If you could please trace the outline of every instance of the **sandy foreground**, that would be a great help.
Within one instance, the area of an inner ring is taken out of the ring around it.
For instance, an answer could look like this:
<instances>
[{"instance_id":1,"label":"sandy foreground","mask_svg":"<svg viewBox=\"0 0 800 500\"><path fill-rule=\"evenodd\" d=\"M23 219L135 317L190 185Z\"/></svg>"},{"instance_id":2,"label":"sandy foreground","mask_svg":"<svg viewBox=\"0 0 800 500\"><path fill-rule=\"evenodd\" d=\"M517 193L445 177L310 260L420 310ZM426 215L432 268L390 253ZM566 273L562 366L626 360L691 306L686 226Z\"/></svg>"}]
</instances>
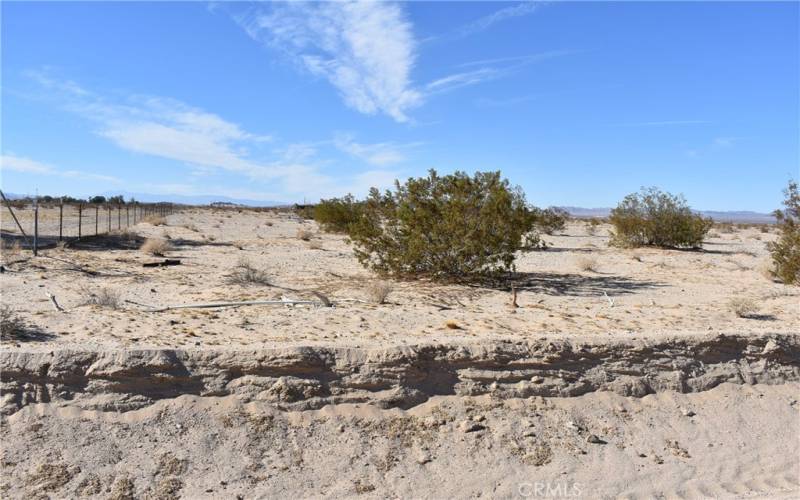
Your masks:
<instances>
[{"instance_id":1,"label":"sandy foreground","mask_svg":"<svg viewBox=\"0 0 800 500\"><path fill-rule=\"evenodd\" d=\"M765 279L761 269L768 258L764 244L777 236L757 228L715 231L703 252L609 249L605 226L590 236L582 223L573 223L561 234L545 237L552 248L520 256L514 279L491 287L393 281L386 304L373 303L369 289L379 280L359 265L343 237L327 234L290 214L195 210L169 216L167 226L137 225L130 234L45 250L39 258L5 251L1 301L28 323L26 333L3 340L0 351L2 472L0 494L5 498L546 498L798 498L800 485L800 291ZM320 301L313 291L325 295L334 305L275 305L152 312L151 307L221 301L291 299ZM165 257L182 260L178 267L143 268L142 263L162 260L137 250L146 237L168 238L174 248ZM235 284L238 264L245 261L268 276L268 284ZM741 318L729 306L733 298L750 300L754 309ZM86 304L107 292L118 299L117 307ZM511 284L518 289L518 308L511 308ZM298 230L312 233L308 241L298 238ZM48 293L66 310L56 311Z\"/></svg>"}]
</instances>

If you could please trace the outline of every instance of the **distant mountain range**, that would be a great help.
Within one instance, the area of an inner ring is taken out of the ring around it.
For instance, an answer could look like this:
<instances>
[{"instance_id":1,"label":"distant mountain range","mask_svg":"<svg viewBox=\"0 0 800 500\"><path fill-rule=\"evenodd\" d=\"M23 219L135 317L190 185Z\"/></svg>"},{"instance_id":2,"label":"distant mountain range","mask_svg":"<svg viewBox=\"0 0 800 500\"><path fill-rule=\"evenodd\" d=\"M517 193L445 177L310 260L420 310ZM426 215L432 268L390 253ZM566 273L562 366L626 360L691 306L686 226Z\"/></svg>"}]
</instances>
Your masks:
<instances>
[{"instance_id":1,"label":"distant mountain range","mask_svg":"<svg viewBox=\"0 0 800 500\"><path fill-rule=\"evenodd\" d=\"M142 202L168 202L193 205L206 205L216 202L229 203L246 206L272 207L293 205L286 202L243 199L212 195L159 195L144 193L135 193L123 191L110 191L101 194L107 197L120 195L127 199L133 198ZM697 212L718 222L751 223L775 223L774 215L750 211L699 211ZM588 208L569 206L556 207L564 210L574 217L606 217L610 214L611 208ZM12 193L4 193L8 199L24 198L26 196Z\"/></svg>"},{"instance_id":2,"label":"distant mountain range","mask_svg":"<svg viewBox=\"0 0 800 500\"><path fill-rule=\"evenodd\" d=\"M776 223L775 219L772 214L768 214L750 211L695 211L698 213L719 222L750 223ZM567 206L557 207L564 210L574 217L606 217L610 214L611 208L588 208Z\"/></svg>"}]
</instances>

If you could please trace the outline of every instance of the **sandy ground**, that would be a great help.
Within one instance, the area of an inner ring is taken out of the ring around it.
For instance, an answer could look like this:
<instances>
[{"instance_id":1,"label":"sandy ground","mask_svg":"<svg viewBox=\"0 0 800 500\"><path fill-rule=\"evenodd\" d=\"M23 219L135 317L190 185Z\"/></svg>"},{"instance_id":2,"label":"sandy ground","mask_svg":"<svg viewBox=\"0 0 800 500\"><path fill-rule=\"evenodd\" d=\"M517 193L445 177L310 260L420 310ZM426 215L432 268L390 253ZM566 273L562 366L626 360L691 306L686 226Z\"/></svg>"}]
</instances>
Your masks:
<instances>
[{"instance_id":1,"label":"sandy ground","mask_svg":"<svg viewBox=\"0 0 800 500\"><path fill-rule=\"evenodd\" d=\"M344 237L319 232L314 222L305 222L292 215L229 210L193 210L168 217L168 225L155 227L144 222L131 228L138 241L123 242L127 249L90 242L73 248L44 250L39 258L13 262L27 256L5 251L6 272L1 275L2 301L28 321L35 332L26 339L3 343L6 349L75 345L82 348L145 346L226 347L285 344L339 344L352 346L508 338L528 340L547 335L562 337L581 335L609 337L658 336L667 333L800 332L800 290L765 279L761 269L769 258L764 244L777 236L752 228L725 233L715 230L702 252L653 249L623 250L607 247L607 227L601 226L593 237L582 223L572 223L563 233L545 237L551 249L521 255L517 262L518 310L510 310L509 282L500 288L393 281L386 305L370 304L368 289L378 279L359 265ZM332 300L336 307L295 306L258 306L209 310L194 309L149 313L146 307L236 300L313 299L312 291L320 291ZM166 256L182 260L181 266L142 269L142 263L157 260L137 250L143 237L169 237L174 249ZM232 284L231 277L242 260L265 272L272 286ZM84 304L105 288L120 296L118 309ZM728 303L737 297L751 300L756 307L751 316L743 319L732 312ZM46 294L52 293L67 312L56 312ZM298 230L314 234L310 242L298 239Z\"/></svg>"},{"instance_id":2,"label":"sandy ground","mask_svg":"<svg viewBox=\"0 0 800 500\"><path fill-rule=\"evenodd\" d=\"M235 398L205 398L186 396L159 402L144 409L122 413L84 411L45 404L31 405L7 419L1 429L3 479L0 490L5 498L191 498L584 498L588 499L719 498L797 498L800 493L800 444L796 433L800 423L799 384L743 386L725 384L703 393L683 395L671 392L631 399L604 392L569 398L510 399L438 397L408 411L379 409L364 405L334 405L320 410L284 413L260 402L242 404Z\"/></svg>"},{"instance_id":3,"label":"sandy ground","mask_svg":"<svg viewBox=\"0 0 800 500\"><path fill-rule=\"evenodd\" d=\"M777 235L755 228L714 231L702 252L651 249L623 250L607 247L607 226L590 235L582 222L571 223L563 233L545 237L551 249L519 256L517 277L497 287L393 281L386 304L373 303L369 289L380 280L359 265L343 236L320 233L315 224L287 214L205 209L170 215L166 227L140 223L128 234L45 250L36 258L11 250L3 251L2 302L28 325L24 334L3 339L0 355L4 415L0 421L0 495L4 498L202 499L299 498L800 498L800 365L794 340L800 331L800 290L765 279L761 270L768 258L765 244ZM334 307L273 305L152 312L150 306L245 300L316 299L313 291L326 295ZM144 238L167 238L173 247L165 257L182 260L179 266L144 269L141 264L161 260L138 250ZM268 275L268 284L232 283L242 261ZM731 311L731 299L749 299L753 309L743 318ZM118 298L116 307L86 304L105 293ZM441 384L426 388L435 364ZM518 308L511 309L511 283L518 289ZM56 311L47 294L53 294L65 311ZM460 348L468 343L481 343L473 353ZM528 345L532 354L509 355ZM298 238L299 230L313 234L308 241Z\"/></svg>"}]
</instances>

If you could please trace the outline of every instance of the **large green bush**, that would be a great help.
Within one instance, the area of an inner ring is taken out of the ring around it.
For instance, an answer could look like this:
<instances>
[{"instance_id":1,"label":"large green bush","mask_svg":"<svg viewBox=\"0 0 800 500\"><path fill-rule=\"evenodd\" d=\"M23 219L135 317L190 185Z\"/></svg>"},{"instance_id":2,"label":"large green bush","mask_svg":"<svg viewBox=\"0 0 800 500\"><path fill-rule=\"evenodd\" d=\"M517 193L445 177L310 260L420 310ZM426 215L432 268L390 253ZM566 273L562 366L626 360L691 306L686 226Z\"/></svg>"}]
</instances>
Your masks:
<instances>
[{"instance_id":1,"label":"large green bush","mask_svg":"<svg viewBox=\"0 0 800 500\"><path fill-rule=\"evenodd\" d=\"M780 232L778 241L767 243L774 263L773 274L786 284L800 284L800 194L797 183L792 180L785 191L784 210L778 210L774 212L777 219Z\"/></svg>"},{"instance_id":2,"label":"large green bush","mask_svg":"<svg viewBox=\"0 0 800 500\"><path fill-rule=\"evenodd\" d=\"M347 196L340 198L323 199L315 206L313 216L316 221L324 231L329 232L347 233L351 225L357 221L363 214L363 202L356 201L352 195L348 194Z\"/></svg>"},{"instance_id":3,"label":"large green bush","mask_svg":"<svg viewBox=\"0 0 800 500\"><path fill-rule=\"evenodd\" d=\"M626 196L620 204L612 210L609 220L614 227L611 237L610 245L625 247L652 246L682 248L697 248L701 246L706 235L712 225L712 220L693 213L683 197L662 192L654 186Z\"/></svg>"},{"instance_id":4,"label":"large green bush","mask_svg":"<svg viewBox=\"0 0 800 500\"><path fill-rule=\"evenodd\" d=\"M409 179L402 185L396 181L394 190L382 193L373 188L363 206L363 216L350 226L349 234L360 262L378 273L404 277L423 276L442 280L465 279L512 270L516 252L536 247L540 242L534 231L534 220L526 206L524 194L519 188L512 188L499 172L477 173L471 177L461 172L441 177L432 169L427 177Z\"/></svg>"}]
</instances>

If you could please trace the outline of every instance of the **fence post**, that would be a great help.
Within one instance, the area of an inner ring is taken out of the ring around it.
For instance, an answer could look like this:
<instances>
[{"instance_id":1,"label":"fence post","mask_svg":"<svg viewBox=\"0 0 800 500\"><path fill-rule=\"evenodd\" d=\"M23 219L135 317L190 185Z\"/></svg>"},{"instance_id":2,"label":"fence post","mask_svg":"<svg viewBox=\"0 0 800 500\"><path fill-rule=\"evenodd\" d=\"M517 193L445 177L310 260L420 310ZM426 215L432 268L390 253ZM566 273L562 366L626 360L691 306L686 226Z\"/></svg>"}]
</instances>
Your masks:
<instances>
[{"instance_id":1,"label":"fence post","mask_svg":"<svg viewBox=\"0 0 800 500\"><path fill-rule=\"evenodd\" d=\"M121 207L122 206L118 205L118 230L121 229Z\"/></svg>"},{"instance_id":2,"label":"fence post","mask_svg":"<svg viewBox=\"0 0 800 500\"><path fill-rule=\"evenodd\" d=\"M95 235L99 235L99 205L95 205L95 213L96 217L95 224Z\"/></svg>"},{"instance_id":3,"label":"fence post","mask_svg":"<svg viewBox=\"0 0 800 500\"><path fill-rule=\"evenodd\" d=\"M106 232L110 233L112 225L111 224L111 206L109 205L107 205L107 213L108 227L108 231Z\"/></svg>"},{"instance_id":4,"label":"fence post","mask_svg":"<svg viewBox=\"0 0 800 500\"><path fill-rule=\"evenodd\" d=\"M38 194L34 200L34 227L33 250L33 255L36 256L38 255L38 217L39 213L38 198Z\"/></svg>"},{"instance_id":5,"label":"fence post","mask_svg":"<svg viewBox=\"0 0 800 500\"><path fill-rule=\"evenodd\" d=\"M126 227L129 227L130 225L130 219L129 215L130 215L129 211L130 207L129 205L126 205Z\"/></svg>"},{"instance_id":6,"label":"fence post","mask_svg":"<svg viewBox=\"0 0 800 500\"><path fill-rule=\"evenodd\" d=\"M82 236L82 203L78 203L78 239L80 240Z\"/></svg>"},{"instance_id":7,"label":"fence post","mask_svg":"<svg viewBox=\"0 0 800 500\"><path fill-rule=\"evenodd\" d=\"M61 241L63 240L63 200L62 200L60 205L59 218L59 236L58 240Z\"/></svg>"}]
</instances>

